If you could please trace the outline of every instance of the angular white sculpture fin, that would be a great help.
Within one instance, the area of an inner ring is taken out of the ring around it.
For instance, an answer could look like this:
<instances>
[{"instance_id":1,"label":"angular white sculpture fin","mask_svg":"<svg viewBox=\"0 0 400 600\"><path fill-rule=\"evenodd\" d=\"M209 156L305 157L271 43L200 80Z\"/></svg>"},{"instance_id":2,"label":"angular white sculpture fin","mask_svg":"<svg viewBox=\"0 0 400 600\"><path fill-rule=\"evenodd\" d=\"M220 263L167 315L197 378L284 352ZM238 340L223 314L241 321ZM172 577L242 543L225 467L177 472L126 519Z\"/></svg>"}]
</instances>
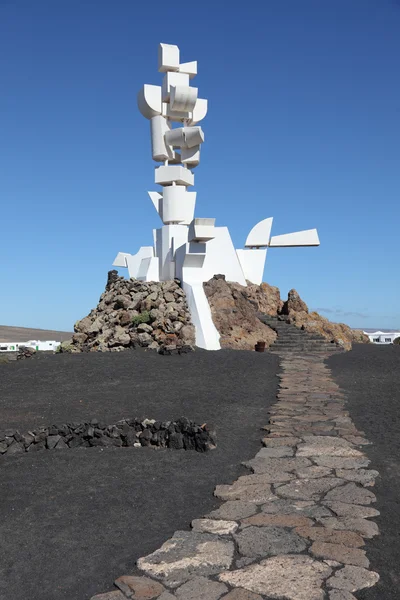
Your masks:
<instances>
[{"instance_id":1,"label":"angular white sculpture fin","mask_svg":"<svg viewBox=\"0 0 400 600\"><path fill-rule=\"evenodd\" d=\"M127 267L127 257L131 255L129 253L125 253L119 252L113 262L112 265L118 267Z\"/></svg>"},{"instance_id":2,"label":"angular white sculpture fin","mask_svg":"<svg viewBox=\"0 0 400 600\"><path fill-rule=\"evenodd\" d=\"M149 191L148 194L157 212L160 216L162 219L162 204L161 204L163 196L161 193L154 191L155 192Z\"/></svg>"},{"instance_id":3,"label":"angular white sculpture fin","mask_svg":"<svg viewBox=\"0 0 400 600\"><path fill-rule=\"evenodd\" d=\"M179 66L179 72L189 74L190 79L194 78L197 74L197 61L190 61L192 62L180 63Z\"/></svg>"},{"instance_id":4,"label":"angular white sculpture fin","mask_svg":"<svg viewBox=\"0 0 400 600\"><path fill-rule=\"evenodd\" d=\"M145 118L150 119L158 115L162 114L162 90L161 86L157 86L153 85L145 84L138 94L137 99L138 107L141 113Z\"/></svg>"},{"instance_id":5,"label":"angular white sculpture fin","mask_svg":"<svg viewBox=\"0 0 400 600\"><path fill-rule=\"evenodd\" d=\"M208 100L206 99L198 98L194 108L193 110L192 117L190 121L190 125L194 125L204 119L207 114L208 108Z\"/></svg>"},{"instance_id":6,"label":"angular white sculpture fin","mask_svg":"<svg viewBox=\"0 0 400 600\"><path fill-rule=\"evenodd\" d=\"M318 235L317 229L309 229L311 230L306 230L272 237L269 246L272 247L285 247L308 246L320 246L320 241Z\"/></svg>"},{"instance_id":7,"label":"angular white sculpture fin","mask_svg":"<svg viewBox=\"0 0 400 600\"><path fill-rule=\"evenodd\" d=\"M246 240L245 247L265 247L269 245L273 218L268 218L259 222L253 227L248 236Z\"/></svg>"}]
</instances>

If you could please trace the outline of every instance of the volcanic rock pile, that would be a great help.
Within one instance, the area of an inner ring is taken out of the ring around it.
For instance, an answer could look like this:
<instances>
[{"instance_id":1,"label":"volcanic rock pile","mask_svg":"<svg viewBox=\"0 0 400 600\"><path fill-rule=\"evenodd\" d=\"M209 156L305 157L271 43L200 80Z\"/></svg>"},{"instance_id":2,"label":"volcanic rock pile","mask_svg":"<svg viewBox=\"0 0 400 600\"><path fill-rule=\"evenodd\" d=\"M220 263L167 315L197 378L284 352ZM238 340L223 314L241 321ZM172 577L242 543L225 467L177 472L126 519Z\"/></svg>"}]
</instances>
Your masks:
<instances>
[{"instance_id":1,"label":"volcanic rock pile","mask_svg":"<svg viewBox=\"0 0 400 600\"><path fill-rule=\"evenodd\" d=\"M91 311L89 315L76 323L74 327L75 332L71 341L61 344L60 352L103 351L119 351L138 346L147 347L166 354L192 351L195 340L195 331L187 305L185 294L176 280L161 282L143 282L135 280L127 280L119 276L116 271L110 271L106 288L96 308Z\"/></svg>"},{"instance_id":2,"label":"volcanic rock pile","mask_svg":"<svg viewBox=\"0 0 400 600\"><path fill-rule=\"evenodd\" d=\"M202 452L215 448L215 430L206 424L199 426L185 417L182 417L175 422L168 421L164 422L147 419L141 421L137 419L123 419L112 425L107 425L94 419L89 422L66 423L47 427L41 427L23 434L14 430L7 430L0 434L0 454L9 456L29 452L35 452L43 450L56 450L80 447L105 447L150 446L177 449L194 450Z\"/></svg>"},{"instance_id":3,"label":"volcanic rock pile","mask_svg":"<svg viewBox=\"0 0 400 600\"><path fill-rule=\"evenodd\" d=\"M347 350L351 349L352 342L368 343L370 339L361 332L341 323L333 323L316 312L310 312L306 304L295 290L290 290L287 301L283 302L280 297L279 289L262 282L260 286L249 283L247 288L239 284L225 281L224 276L218 275L203 285L209 302L214 323L221 336L220 345L225 348L253 350L256 342L263 339L268 347L276 340L276 333L269 327L258 320L257 313L263 313L284 320L288 323L308 332L318 334L330 342L334 342Z\"/></svg>"}]
</instances>

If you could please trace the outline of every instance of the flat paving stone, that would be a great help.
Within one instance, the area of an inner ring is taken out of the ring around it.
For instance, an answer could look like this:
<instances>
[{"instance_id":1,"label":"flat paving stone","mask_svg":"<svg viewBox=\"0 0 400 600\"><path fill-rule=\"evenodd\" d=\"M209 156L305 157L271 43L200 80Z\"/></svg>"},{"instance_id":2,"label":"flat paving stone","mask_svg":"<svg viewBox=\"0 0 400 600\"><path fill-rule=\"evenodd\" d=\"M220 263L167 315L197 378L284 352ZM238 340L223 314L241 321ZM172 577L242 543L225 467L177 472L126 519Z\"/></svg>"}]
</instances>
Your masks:
<instances>
[{"instance_id":1,"label":"flat paving stone","mask_svg":"<svg viewBox=\"0 0 400 600\"><path fill-rule=\"evenodd\" d=\"M379 575L375 572L359 567L348 565L339 570L331 577L326 582L328 587L344 590L350 592L355 592L362 589L371 587L379 581Z\"/></svg>"},{"instance_id":2,"label":"flat paving stone","mask_svg":"<svg viewBox=\"0 0 400 600\"><path fill-rule=\"evenodd\" d=\"M352 531L343 531L330 529L323 527L313 527L308 526L304 527L299 527L295 530L298 534L311 540L345 545L351 547L359 548L365 545L364 539L358 534Z\"/></svg>"},{"instance_id":3,"label":"flat paving stone","mask_svg":"<svg viewBox=\"0 0 400 600\"><path fill-rule=\"evenodd\" d=\"M256 473L268 473L272 476L279 475L286 472L290 472L296 469L307 467L312 465L311 461L306 458L299 457L287 458L271 458L267 459L258 457L250 460L243 463L246 467L250 468Z\"/></svg>"},{"instance_id":4,"label":"flat paving stone","mask_svg":"<svg viewBox=\"0 0 400 600\"><path fill-rule=\"evenodd\" d=\"M270 485L265 483L261 484L255 484L251 485L240 482L236 482L232 485L219 485L215 487L214 495L219 498L225 500L237 500L259 504L261 504L276 498L275 494L272 491Z\"/></svg>"},{"instance_id":5,"label":"flat paving stone","mask_svg":"<svg viewBox=\"0 0 400 600\"><path fill-rule=\"evenodd\" d=\"M361 534L364 538L372 538L380 533L376 523L363 518L343 517L324 517L319 520L325 527L340 530L347 530L354 531Z\"/></svg>"},{"instance_id":6,"label":"flat paving stone","mask_svg":"<svg viewBox=\"0 0 400 600\"><path fill-rule=\"evenodd\" d=\"M247 557L254 558L264 557L274 555L302 552L308 546L303 538L297 534L282 527L270 526L258 527L250 526L239 533L234 535L240 554Z\"/></svg>"},{"instance_id":7,"label":"flat paving stone","mask_svg":"<svg viewBox=\"0 0 400 600\"><path fill-rule=\"evenodd\" d=\"M310 554L311 554L317 558L327 559L337 561L340 563L358 566L368 568L369 566L369 561L366 556L366 552L358 548L352 548L343 544L339 544L321 541L315 541L309 549Z\"/></svg>"},{"instance_id":8,"label":"flat paving stone","mask_svg":"<svg viewBox=\"0 0 400 600\"><path fill-rule=\"evenodd\" d=\"M165 590L164 586L157 582L146 577L130 576L123 576L114 581L115 585L124 593L127 598L131 598L133 600L152 600L158 598Z\"/></svg>"},{"instance_id":9,"label":"flat paving stone","mask_svg":"<svg viewBox=\"0 0 400 600\"><path fill-rule=\"evenodd\" d=\"M205 518L213 518L227 520L238 520L252 515L256 513L258 509L257 504L249 502L237 501L228 501L223 503L219 508L207 514Z\"/></svg>"},{"instance_id":10,"label":"flat paving stone","mask_svg":"<svg viewBox=\"0 0 400 600\"><path fill-rule=\"evenodd\" d=\"M175 591L175 597L181 600L219 600L228 590L227 586L222 583L213 581L204 577L195 577L184 584Z\"/></svg>"},{"instance_id":11,"label":"flat paving stone","mask_svg":"<svg viewBox=\"0 0 400 600\"><path fill-rule=\"evenodd\" d=\"M256 454L256 458L275 458L292 457L294 454L294 449L290 446L280 446L278 447L264 447Z\"/></svg>"},{"instance_id":12,"label":"flat paving stone","mask_svg":"<svg viewBox=\"0 0 400 600\"><path fill-rule=\"evenodd\" d=\"M342 457L326 456L314 456L313 461L318 465L336 469L356 469L368 467L371 461L367 457L351 458Z\"/></svg>"},{"instance_id":13,"label":"flat paving stone","mask_svg":"<svg viewBox=\"0 0 400 600\"><path fill-rule=\"evenodd\" d=\"M306 501L300 500L281 499L261 505L261 511L270 514L296 514L312 518L316 518L333 516L331 511L325 507L317 504L313 501L308 500Z\"/></svg>"},{"instance_id":14,"label":"flat paving stone","mask_svg":"<svg viewBox=\"0 0 400 600\"><path fill-rule=\"evenodd\" d=\"M332 475L332 471L329 467L315 466L309 466L311 467L306 467L302 469L297 469L296 472L297 477L301 479L314 479L318 478L325 477ZM339 477L338 473L335 474Z\"/></svg>"},{"instance_id":15,"label":"flat paving stone","mask_svg":"<svg viewBox=\"0 0 400 600\"><path fill-rule=\"evenodd\" d=\"M313 522L310 518L297 514L272 514L260 513L245 519L241 523L242 526L252 525L259 526L273 525L283 527L303 527L312 526Z\"/></svg>"},{"instance_id":16,"label":"flat paving stone","mask_svg":"<svg viewBox=\"0 0 400 600\"><path fill-rule=\"evenodd\" d=\"M196 519L191 522L192 529L196 532L207 533L211 533L217 535L228 535L235 532L239 526L236 521L221 520L207 519Z\"/></svg>"},{"instance_id":17,"label":"flat paving stone","mask_svg":"<svg viewBox=\"0 0 400 600\"><path fill-rule=\"evenodd\" d=\"M378 510L369 506L355 505L342 502L324 501L324 505L325 505L331 510L339 516L346 516L358 518L368 518L377 516L381 513Z\"/></svg>"},{"instance_id":18,"label":"flat paving stone","mask_svg":"<svg viewBox=\"0 0 400 600\"><path fill-rule=\"evenodd\" d=\"M237 481L238 484L252 485L257 484L266 484L283 482L287 482L292 480L296 478L295 473L283 472L282 473L276 474L265 473L257 474L254 473L249 475L240 476Z\"/></svg>"},{"instance_id":19,"label":"flat paving stone","mask_svg":"<svg viewBox=\"0 0 400 600\"><path fill-rule=\"evenodd\" d=\"M355 482L351 482L344 485L339 488L333 489L326 494L325 499L327 501L337 501L350 504L355 504L368 505L376 501L376 496L371 491L359 486Z\"/></svg>"},{"instance_id":20,"label":"flat paving stone","mask_svg":"<svg viewBox=\"0 0 400 600\"><path fill-rule=\"evenodd\" d=\"M333 477L328 478L321 478L309 480L297 480L279 487L276 491L277 495L282 497L303 500L317 500L324 494L333 488L344 483L344 480Z\"/></svg>"},{"instance_id":21,"label":"flat paving stone","mask_svg":"<svg viewBox=\"0 0 400 600\"><path fill-rule=\"evenodd\" d=\"M331 574L332 570L326 563L315 560L310 557L302 555L278 556L264 560L257 564L251 565L240 570L223 573L219 576L220 580L233 586L244 588L272 599L299 600L323 600L324 594L322 587L324 580Z\"/></svg>"},{"instance_id":22,"label":"flat paving stone","mask_svg":"<svg viewBox=\"0 0 400 600\"><path fill-rule=\"evenodd\" d=\"M305 443L299 445L296 456L303 457L323 456L351 458L356 457L363 457L362 452L356 448L349 442L345 439L331 436L303 436Z\"/></svg>"},{"instance_id":23,"label":"flat paving stone","mask_svg":"<svg viewBox=\"0 0 400 600\"><path fill-rule=\"evenodd\" d=\"M301 442L301 439L297 437L291 437L287 436L282 438L269 438L267 437L262 439L263 444L267 447L272 448L290 446L294 446Z\"/></svg>"},{"instance_id":24,"label":"flat paving stone","mask_svg":"<svg viewBox=\"0 0 400 600\"><path fill-rule=\"evenodd\" d=\"M206 576L216 574L230 567L233 561L234 545L232 541L211 534L182 531L178 531L158 549L151 554L138 560L138 567L148 575L160 580L170 587L175 588L197 575Z\"/></svg>"},{"instance_id":25,"label":"flat paving stone","mask_svg":"<svg viewBox=\"0 0 400 600\"><path fill-rule=\"evenodd\" d=\"M156 600L175 600L176 597L172 594L166 591Z\"/></svg>"},{"instance_id":26,"label":"flat paving stone","mask_svg":"<svg viewBox=\"0 0 400 600\"><path fill-rule=\"evenodd\" d=\"M339 477L349 481L353 481L359 483L364 486L370 487L375 485L375 480L379 475L378 471L374 470L361 469L355 470L340 469L336 469L336 475Z\"/></svg>"}]
</instances>

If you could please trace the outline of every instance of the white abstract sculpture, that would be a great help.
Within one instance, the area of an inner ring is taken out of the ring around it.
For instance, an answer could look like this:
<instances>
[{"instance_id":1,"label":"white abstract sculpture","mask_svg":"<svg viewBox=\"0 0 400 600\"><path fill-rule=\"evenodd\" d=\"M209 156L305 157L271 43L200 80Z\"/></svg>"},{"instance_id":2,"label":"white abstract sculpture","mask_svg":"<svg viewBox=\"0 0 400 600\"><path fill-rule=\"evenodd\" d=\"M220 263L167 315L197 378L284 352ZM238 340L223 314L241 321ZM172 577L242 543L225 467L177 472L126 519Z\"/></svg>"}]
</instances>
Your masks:
<instances>
[{"instance_id":1,"label":"white abstract sculpture","mask_svg":"<svg viewBox=\"0 0 400 600\"><path fill-rule=\"evenodd\" d=\"M148 192L151 200L163 223L162 227L153 231L154 246L141 247L135 255L120 252L112 265L118 267L128 267L129 277L145 281L161 281L179 278L186 295L193 322L196 328L196 344L200 347L211 350L220 349L219 334L213 323L210 308L202 284L217 274L224 274L226 279L247 286L246 280L261 285L268 247L313 246L320 245L316 229L271 237L272 218L268 218L255 225L248 235L244 249L235 250L227 227L215 227L215 219L194 217L196 193L187 189L195 184L192 170L200 163L200 150L205 138L201 127L196 125L207 115L207 100L198 97L198 89L190 86L190 81L197 73L197 62L180 63L180 50L176 45L160 44L158 55L158 71L164 74L162 86L144 85L138 96L138 107L143 116L150 121L151 148L153 160L163 164L155 168L155 183L163 187L160 191Z\"/></svg>"}]
</instances>

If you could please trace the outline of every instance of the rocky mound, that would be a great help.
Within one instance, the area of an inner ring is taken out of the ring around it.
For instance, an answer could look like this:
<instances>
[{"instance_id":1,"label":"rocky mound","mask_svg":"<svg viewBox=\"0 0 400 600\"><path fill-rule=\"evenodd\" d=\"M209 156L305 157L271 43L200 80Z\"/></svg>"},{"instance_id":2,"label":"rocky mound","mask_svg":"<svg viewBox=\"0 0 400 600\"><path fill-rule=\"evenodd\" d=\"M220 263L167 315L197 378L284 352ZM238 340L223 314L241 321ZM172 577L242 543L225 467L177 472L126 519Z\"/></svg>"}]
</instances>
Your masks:
<instances>
[{"instance_id":1,"label":"rocky mound","mask_svg":"<svg viewBox=\"0 0 400 600\"><path fill-rule=\"evenodd\" d=\"M109 271L105 292L101 295L98 305L88 315L75 324L72 340L61 343L60 352L105 351L119 351L139 346L155 349L162 353L186 352L192 350L195 342L195 329L187 306L185 294L177 281L155 282L142 282L134 280L127 280L119 276L117 271Z\"/></svg>"},{"instance_id":2,"label":"rocky mound","mask_svg":"<svg viewBox=\"0 0 400 600\"><path fill-rule=\"evenodd\" d=\"M346 349L350 349L353 342L369 343L369 339L360 331L354 330L344 324L333 323L316 312L310 312L306 304L295 290L291 290L285 303L281 300L279 289L264 283L259 286L250 283L245 287L239 284L225 281L223 276L218 275L203 285L209 301L214 323L221 335L221 346L226 348L243 349L253 349L256 342L261 339L269 346L276 340L276 333L266 325L260 323L257 317L258 312L281 318L303 330L321 335L329 342L334 342Z\"/></svg>"},{"instance_id":3,"label":"rocky mound","mask_svg":"<svg viewBox=\"0 0 400 600\"><path fill-rule=\"evenodd\" d=\"M300 297L296 290L292 289L289 292L287 301L284 304L279 314L284 316L286 321L308 332L317 333L324 337L329 341L333 341L340 345L347 350L351 349L352 343L369 343L369 338L362 331L351 329L348 325L341 323L333 323L315 311L310 313L306 304Z\"/></svg>"},{"instance_id":4,"label":"rocky mound","mask_svg":"<svg viewBox=\"0 0 400 600\"><path fill-rule=\"evenodd\" d=\"M239 284L225 281L224 275L217 275L209 281L204 284L204 289L209 302L214 324L221 336L220 341L221 347L234 349L253 350L256 343L260 340L265 341L269 347L276 339L276 334L269 326L262 323L257 317L257 313L261 311L269 314L276 315L278 310L283 304L280 299L279 290L264 283L260 286L250 284L246 287Z\"/></svg>"}]
</instances>

